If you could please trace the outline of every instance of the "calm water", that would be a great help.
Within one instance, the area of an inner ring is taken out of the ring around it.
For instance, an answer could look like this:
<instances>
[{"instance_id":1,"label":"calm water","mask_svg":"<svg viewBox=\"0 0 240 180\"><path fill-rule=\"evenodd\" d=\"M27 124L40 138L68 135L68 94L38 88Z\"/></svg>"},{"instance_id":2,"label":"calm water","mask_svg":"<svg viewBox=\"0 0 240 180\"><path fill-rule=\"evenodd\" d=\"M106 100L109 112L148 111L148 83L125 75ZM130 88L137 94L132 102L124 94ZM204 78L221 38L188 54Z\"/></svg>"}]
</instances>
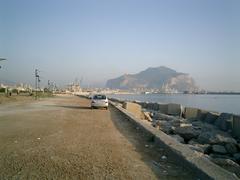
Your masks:
<instances>
[{"instance_id":1,"label":"calm water","mask_svg":"<svg viewBox=\"0 0 240 180\"><path fill-rule=\"evenodd\" d=\"M132 95L107 95L110 97L119 98L117 99L126 100L135 100L149 102L170 103L178 103L184 105L184 106L193 107L199 108L211 111L224 112L232 113L236 114L240 114L240 95L200 95L178 94L138 94L134 95L130 94Z\"/></svg>"}]
</instances>

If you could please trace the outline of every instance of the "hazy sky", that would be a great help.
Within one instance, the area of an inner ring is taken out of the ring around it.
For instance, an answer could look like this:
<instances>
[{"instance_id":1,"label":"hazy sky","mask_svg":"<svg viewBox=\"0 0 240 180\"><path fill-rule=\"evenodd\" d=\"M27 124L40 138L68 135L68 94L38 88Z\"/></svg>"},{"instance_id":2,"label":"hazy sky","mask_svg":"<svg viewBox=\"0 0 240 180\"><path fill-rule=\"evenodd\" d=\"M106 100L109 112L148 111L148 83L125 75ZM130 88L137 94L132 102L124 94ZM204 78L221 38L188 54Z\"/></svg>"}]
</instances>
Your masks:
<instances>
[{"instance_id":1,"label":"hazy sky","mask_svg":"<svg viewBox=\"0 0 240 180\"><path fill-rule=\"evenodd\" d=\"M34 68L40 68L43 86L48 79L62 85L73 81L76 77L83 78L84 84L97 85L103 85L107 79L116 77L125 73L135 73L150 67L154 67L163 65L179 71L191 74L201 87L210 90L240 90L240 0L126 0L83 0L0 0L0 57L4 57L9 60L1 63L0 80L9 80L15 82L33 83Z\"/></svg>"}]
</instances>

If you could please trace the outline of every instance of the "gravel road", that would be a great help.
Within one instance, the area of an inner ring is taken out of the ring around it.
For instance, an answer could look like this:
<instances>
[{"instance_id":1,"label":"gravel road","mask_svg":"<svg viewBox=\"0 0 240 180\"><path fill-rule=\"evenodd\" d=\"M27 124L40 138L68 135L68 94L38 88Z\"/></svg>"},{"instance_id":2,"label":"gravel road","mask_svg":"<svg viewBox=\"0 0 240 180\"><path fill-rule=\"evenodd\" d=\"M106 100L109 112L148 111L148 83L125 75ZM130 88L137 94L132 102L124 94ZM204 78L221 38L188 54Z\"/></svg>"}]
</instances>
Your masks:
<instances>
[{"instance_id":1,"label":"gravel road","mask_svg":"<svg viewBox=\"0 0 240 180\"><path fill-rule=\"evenodd\" d=\"M6 105L0 104L0 179L92 179L147 179L196 179L193 172L181 166L181 164L162 148L152 142L152 138L145 135L112 107L107 110L98 109L90 110L90 100L73 96L66 97L58 97L35 101L11 103Z\"/></svg>"}]
</instances>

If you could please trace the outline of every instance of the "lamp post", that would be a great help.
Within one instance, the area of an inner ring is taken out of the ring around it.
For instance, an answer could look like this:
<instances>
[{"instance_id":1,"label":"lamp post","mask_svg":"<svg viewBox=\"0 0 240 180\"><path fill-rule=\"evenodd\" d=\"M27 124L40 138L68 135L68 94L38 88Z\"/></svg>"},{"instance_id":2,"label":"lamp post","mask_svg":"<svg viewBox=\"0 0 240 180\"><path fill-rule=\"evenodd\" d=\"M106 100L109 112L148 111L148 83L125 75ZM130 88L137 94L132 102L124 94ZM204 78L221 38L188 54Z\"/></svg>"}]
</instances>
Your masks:
<instances>
[{"instance_id":1,"label":"lamp post","mask_svg":"<svg viewBox=\"0 0 240 180\"><path fill-rule=\"evenodd\" d=\"M5 93L7 97L8 95L8 88L6 86ZM7 60L4 58L0 58L0 62L1 61ZM0 70L2 68L0 65Z\"/></svg>"},{"instance_id":2,"label":"lamp post","mask_svg":"<svg viewBox=\"0 0 240 180\"><path fill-rule=\"evenodd\" d=\"M39 73L39 70L37 69L35 69L35 92L36 90L35 95L35 99L37 99L37 92L40 87L39 86L40 81L40 77L38 73Z\"/></svg>"},{"instance_id":3,"label":"lamp post","mask_svg":"<svg viewBox=\"0 0 240 180\"><path fill-rule=\"evenodd\" d=\"M0 58L0 62L1 61L7 60L4 58ZM1 70L1 65L0 68Z\"/></svg>"}]
</instances>

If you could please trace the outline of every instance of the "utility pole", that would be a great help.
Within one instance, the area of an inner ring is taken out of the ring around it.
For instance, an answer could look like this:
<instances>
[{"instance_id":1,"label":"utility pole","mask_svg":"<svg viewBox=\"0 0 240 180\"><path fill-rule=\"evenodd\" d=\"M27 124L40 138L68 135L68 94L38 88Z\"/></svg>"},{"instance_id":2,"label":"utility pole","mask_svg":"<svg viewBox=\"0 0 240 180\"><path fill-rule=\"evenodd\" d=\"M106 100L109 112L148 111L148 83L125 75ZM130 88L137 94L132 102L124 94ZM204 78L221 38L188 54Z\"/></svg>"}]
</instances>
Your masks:
<instances>
[{"instance_id":1,"label":"utility pole","mask_svg":"<svg viewBox=\"0 0 240 180\"><path fill-rule=\"evenodd\" d=\"M48 80L48 90L50 93L50 80Z\"/></svg>"},{"instance_id":2,"label":"utility pole","mask_svg":"<svg viewBox=\"0 0 240 180\"><path fill-rule=\"evenodd\" d=\"M35 98L36 100L38 96L37 92L39 88L40 78L40 77L38 73L39 73L39 70L37 69L35 69Z\"/></svg>"},{"instance_id":3,"label":"utility pole","mask_svg":"<svg viewBox=\"0 0 240 180\"><path fill-rule=\"evenodd\" d=\"M6 86L5 91L6 96L8 96L8 86L7 88ZM7 60L4 58L0 58L0 62L1 61ZM3 66L0 66L0 70L2 67Z\"/></svg>"}]
</instances>

